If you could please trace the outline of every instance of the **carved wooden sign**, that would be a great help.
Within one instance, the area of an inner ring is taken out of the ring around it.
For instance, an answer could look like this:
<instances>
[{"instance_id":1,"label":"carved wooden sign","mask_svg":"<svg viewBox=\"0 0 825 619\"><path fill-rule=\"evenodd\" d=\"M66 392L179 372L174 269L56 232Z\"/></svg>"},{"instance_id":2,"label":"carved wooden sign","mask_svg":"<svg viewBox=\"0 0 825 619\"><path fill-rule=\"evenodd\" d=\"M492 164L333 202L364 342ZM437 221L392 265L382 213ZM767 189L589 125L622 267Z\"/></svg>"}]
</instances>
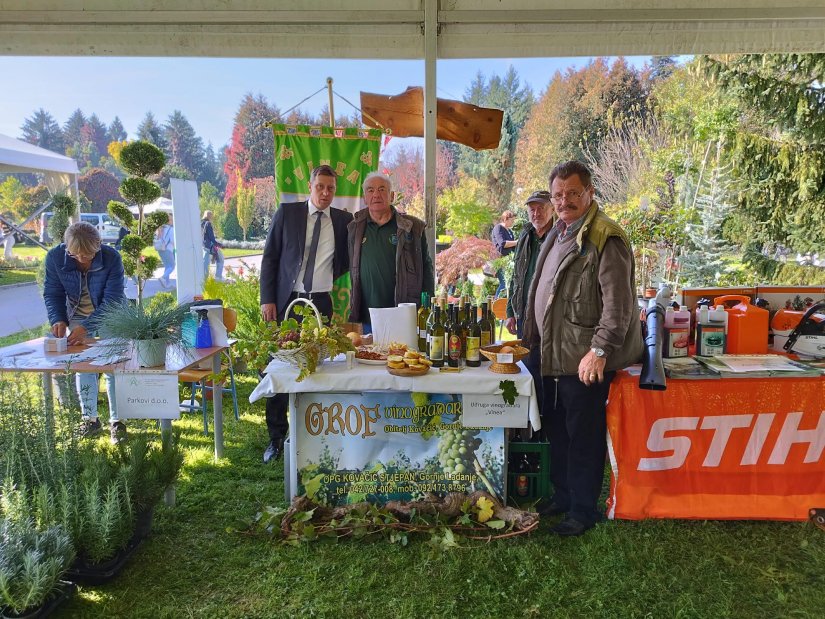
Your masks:
<instances>
[{"instance_id":1,"label":"carved wooden sign","mask_svg":"<svg viewBox=\"0 0 825 619\"><path fill-rule=\"evenodd\" d=\"M469 103L437 98L437 138L466 145L476 150L498 148L500 139L503 111L495 108L483 108ZM402 94L389 96L372 93L361 92L362 121L365 126L380 128L375 121L390 129L394 137L423 137L424 127L424 95L422 87L409 87Z\"/></svg>"}]
</instances>

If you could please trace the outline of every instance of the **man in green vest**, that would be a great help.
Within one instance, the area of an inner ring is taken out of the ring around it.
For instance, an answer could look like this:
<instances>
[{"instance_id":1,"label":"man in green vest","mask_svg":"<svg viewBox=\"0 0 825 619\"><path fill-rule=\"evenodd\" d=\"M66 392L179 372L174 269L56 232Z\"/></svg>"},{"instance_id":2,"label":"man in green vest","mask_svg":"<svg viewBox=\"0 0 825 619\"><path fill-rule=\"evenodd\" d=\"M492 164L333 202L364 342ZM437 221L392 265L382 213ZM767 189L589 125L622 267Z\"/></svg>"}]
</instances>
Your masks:
<instances>
[{"instance_id":1,"label":"man in green vest","mask_svg":"<svg viewBox=\"0 0 825 619\"><path fill-rule=\"evenodd\" d=\"M539 511L545 515L566 514L550 531L563 536L576 536L593 527L603 517L596 506L602 487L606 450L606 403L610 383L616 371L639 361L644 350L634 283L634 259L630 242L620 227L602 212L595 200L590 170L582 162L570 161L556 166L550 175L551 198L558 221L549 232L538 257L529 295L524 323L524 338L529 347L540 346L544 399L542 415L550 442L550 475L555 494Z\"/></svg>"}]
</instances>

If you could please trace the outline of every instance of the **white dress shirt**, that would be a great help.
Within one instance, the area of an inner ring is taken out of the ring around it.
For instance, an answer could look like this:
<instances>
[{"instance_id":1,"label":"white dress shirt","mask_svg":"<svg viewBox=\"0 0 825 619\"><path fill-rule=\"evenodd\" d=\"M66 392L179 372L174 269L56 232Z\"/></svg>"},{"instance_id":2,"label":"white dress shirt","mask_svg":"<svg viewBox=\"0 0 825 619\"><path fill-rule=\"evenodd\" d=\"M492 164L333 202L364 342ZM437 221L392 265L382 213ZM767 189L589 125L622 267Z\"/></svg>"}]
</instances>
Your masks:
<instances>
[{"instance_id":1,"label":"white dress shirt","mask_svg":"<svg viewBox=\"0 0 825 619\"><path fill-rule=\"evenodd\" d=\"M307 199L307 222L304 253L300 269L295 282L294 291L305 293L331 292L333 284L334 231L329 211L331 206L323 210L318 209L311 201ZM303 281L315 223L317 211L321 213L321 229L314 267L312 284L313 290L309 291L304 290Z\"/></svg>"}]
</instances>

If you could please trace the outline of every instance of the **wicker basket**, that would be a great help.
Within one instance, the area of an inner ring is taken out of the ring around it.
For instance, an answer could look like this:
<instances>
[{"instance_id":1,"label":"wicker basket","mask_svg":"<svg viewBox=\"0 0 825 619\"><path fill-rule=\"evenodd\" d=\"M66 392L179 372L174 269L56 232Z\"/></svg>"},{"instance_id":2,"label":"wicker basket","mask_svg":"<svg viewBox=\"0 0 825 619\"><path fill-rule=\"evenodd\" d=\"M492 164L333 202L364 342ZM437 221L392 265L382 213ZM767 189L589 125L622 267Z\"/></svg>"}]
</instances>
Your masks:
<instances>
[{"instance_id":1,"label":"wicker basket","mask_svg":"<svg viewBox=\"0 0 825 619\"><path fill-rule=\"evenodd\" d=\"M301 368L307 365L308 355L311 354L306 345L302 345L297 348L277 351L270 354L272 359L292 365L296 367ZM320 313L315 305L310 299L296 298L289 304L284 315L288 318L291 308L298 302L302 302L311 307L315 314L318 321L319 325L323 324ZM318 349L318 357L316 365L320 366L328 356L328 349L326 345L321 345Z\"/></svg>"},{"instance_id":2,"label":"wicker basket","mask_svg":"<svg viewBox=\"0 0 825 619\"><path fill-rule=\"evenodd\" d=\"M492 362L488 369L494 373L511 374L517 374L521 371L517 364L520 361L529 354L529 350L521 345L521 339L499 344L482 347L479 352ZM505 345L514 348L513 357L513 363L499 363L497 360L497 354Z\"/></svg>"}]
</instances>

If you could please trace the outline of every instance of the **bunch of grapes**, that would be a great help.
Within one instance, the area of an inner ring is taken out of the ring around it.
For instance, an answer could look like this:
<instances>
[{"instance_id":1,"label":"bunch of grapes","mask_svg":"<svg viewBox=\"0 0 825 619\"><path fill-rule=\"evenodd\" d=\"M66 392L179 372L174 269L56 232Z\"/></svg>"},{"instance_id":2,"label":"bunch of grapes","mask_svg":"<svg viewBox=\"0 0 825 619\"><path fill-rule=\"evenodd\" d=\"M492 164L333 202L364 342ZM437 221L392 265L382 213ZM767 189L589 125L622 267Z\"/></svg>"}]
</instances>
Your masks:
<instances>
[{"instance_id":1,"label":"bunch of grapes","mask_svg":"<svg viewBox=\"0 0 825 619\"><path fill-rule=\"evenodd\" d=\"M456 473L469 473L473 471L474 454L482 442L480 438L474 438L479 434L479 429L464 428L457 425L455 429L443 430L439 432L438 458L443 469L447 472Z\"/></svg>"},{"instance_id":2,"label":"bunch of grapes","mask_svg":"<svg viewBox=\"0 0 825 619\"><path fill-rule=\"evenodd\" d=\"M298 331L294 330L289 330L279 335L277 342L279 349L296 349L299 345L300 336Z\"/></svg>"}]
</instances>

